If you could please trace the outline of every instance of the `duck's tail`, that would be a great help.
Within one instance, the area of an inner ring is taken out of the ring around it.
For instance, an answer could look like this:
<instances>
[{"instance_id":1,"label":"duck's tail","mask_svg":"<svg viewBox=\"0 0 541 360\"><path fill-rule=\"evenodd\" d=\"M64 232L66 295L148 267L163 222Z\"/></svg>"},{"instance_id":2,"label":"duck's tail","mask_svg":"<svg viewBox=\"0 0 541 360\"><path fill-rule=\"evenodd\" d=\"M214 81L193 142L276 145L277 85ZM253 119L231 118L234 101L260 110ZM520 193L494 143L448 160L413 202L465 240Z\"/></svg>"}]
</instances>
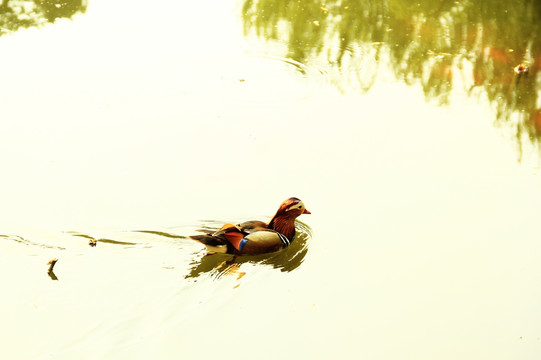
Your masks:
<instances>
[{"instance_id":1,"label":"duck's tail","mask_svg":"<svg viewBox=\"0 0 541 360\"><path fill-rule=\"evenodd\" d=\"M199 242L205 245L209 251L216 252L231 252L230 246L232 246L238 250L241 242L245 235L239 228L233 224L225 224L221 229L211 234L206 234L189 236L189 238Z\"/></svg>"}]
</instances>

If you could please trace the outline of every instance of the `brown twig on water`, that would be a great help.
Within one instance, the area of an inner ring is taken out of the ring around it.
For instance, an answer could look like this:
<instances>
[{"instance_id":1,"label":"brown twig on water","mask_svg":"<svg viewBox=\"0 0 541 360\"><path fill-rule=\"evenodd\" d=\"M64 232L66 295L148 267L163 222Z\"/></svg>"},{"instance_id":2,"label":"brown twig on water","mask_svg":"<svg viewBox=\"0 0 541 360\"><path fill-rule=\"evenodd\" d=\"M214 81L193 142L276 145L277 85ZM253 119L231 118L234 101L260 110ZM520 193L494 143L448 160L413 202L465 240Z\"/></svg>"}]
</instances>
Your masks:
<instances>
[{"instance_id":1,"label":"brown twig on water","mask_svg":"<svg viewBox=\"0 0 541 360\"><path fill-rule=\"evenodd\" d=\"M48 263L49 266L48 271L49 273L53 272L53 269L55 265L58 260L58 258L55 258L51 260Z\"/></svg>"},{"instance_id":2,"label":"brown twig on water","mask_svg":"<svg viewBox=\"0 0 541 360\"><path fill-rule=\"evenodd\" d=\"M53 270L54 266L58 260L58 258L54 258L48 262L49 267L48 272L49 277L53 280L58 280L57 276L54 274Z\"/></svg>"}]
</instances>

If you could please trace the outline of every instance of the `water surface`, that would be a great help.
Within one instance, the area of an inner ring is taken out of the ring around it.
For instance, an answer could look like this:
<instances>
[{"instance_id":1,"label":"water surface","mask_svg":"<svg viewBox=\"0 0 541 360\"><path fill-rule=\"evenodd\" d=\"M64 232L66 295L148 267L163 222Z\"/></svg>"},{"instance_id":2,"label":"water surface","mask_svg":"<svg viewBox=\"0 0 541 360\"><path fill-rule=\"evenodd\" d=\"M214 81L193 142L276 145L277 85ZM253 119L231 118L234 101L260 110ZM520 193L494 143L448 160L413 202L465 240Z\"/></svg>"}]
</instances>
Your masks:
<instances>
[{"instance_id":1,"label":"water surface","mask_svg":"<svg viewBox=\"0 0 541 360\"><path fill-rule=\"evenodd\" d=\"M3 0L0 5L1 88L0 271L3 275L0 314L3 358L37 359L183 357L358 359L538 359L541 354L541 270L538 216L541 206L539 80L539 8L536 2L510 3L496 0L479 5L472 2L334 1L324 3L274 0L146 3L134 1L44 2ZM185 238L200 228L219 228L223 222L270 218L285 197L299 196L313 215L301 216L296 242L285 252L262 257L238 258L208 254L201 246ZM52 274L47 272L49 259L58 258Z\"/></svg>"}]
</instances>

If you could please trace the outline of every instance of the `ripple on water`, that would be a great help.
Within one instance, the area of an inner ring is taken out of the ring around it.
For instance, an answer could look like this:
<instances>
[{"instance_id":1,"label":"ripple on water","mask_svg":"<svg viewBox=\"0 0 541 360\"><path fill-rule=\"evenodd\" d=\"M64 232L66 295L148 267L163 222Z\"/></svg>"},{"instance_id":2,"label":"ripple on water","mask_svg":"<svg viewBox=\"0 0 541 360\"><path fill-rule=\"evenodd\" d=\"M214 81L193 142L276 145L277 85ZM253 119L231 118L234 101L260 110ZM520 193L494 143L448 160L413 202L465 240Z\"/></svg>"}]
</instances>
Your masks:
<instances>
[{"instance_id":1,"label":"ripple on water","mask_svg":"<svg viewBox=\"0 0 541 360\"><path fill-rule=\"evenodd\" d=\"M10 235L0 234L0 240L4 240L11 241L24 245L34 247L48 249L65 250L66 248L58 246L51 245L44 243L33 241L30 240L24 237L17 235Z\"/></svg>"},{"instance_id":2,"label":"ripple on water","mask_svg":"<svg viewBox=\"0 0 541 360\"><path fill-rule=\"evenodd\" d=\"M308 65L290 58L271 55L257 54L248 56L239 61L232 63L222 76L222 95L229 101L246 105L274 105L291 103L308 98L320 91L328 83L326 71L315 66ZM292 76L298 81L290 81Z\"/></svg>"},{"instance_id":3,"label":"ripple on water","mask_svg":"<svg viewBox=\"0 0 541 360\"><path fill-rule=\"evenodd\" d=\"M94 246L95 246L99 243L106 243L116 245L125 245L129 246L138 244L137 242L125 241L118 240L107 238L99 238L92 236L88 234L71 231L69 232L64 232L74 237L88 239L89 241L89 245Z\"/></svg>"},{"instance_id":4,"label":"ripple on water","mask_svg":"<svg viewBox=\"0 0 541 360\"><path fill-rule=\"evenodd\" d=\"M196 280L200 278L219 279L225 276L233 276L240 280L251 267L271 269L287 272L297 269L302 263L308 251L308 243L311 236L311 228L297 220L296 225L297 232L294 241L286 249L270 254L237 256L226 254L208 254L204 246L186 237L194 234L199 230L205 232L213 232L219 229L225 222L210 220L204 220L190 226L185 226L163 229L120 231L109 233L105 236L74 231L63 231L59 239L43 237L41 242L33 241L21 236L0 234L0 241L7 241L6 245L27 246L35 252L49 258L67 258L78 257L101 253L104 259L113 257L118 261L125 262L125 266L139 266L140 256L147 257L152 262L157 261L157 272L161 268L169 271L173 270L183 278ZM81 258L75 262L66 261L64 267L64 272L68 273L81 270L69 267L81 262ZM105 262L100 266L107 267L109 260L101 260ZM53 245L53 240L64 246ZM139 255L134 258L133 251L137 251ZM123 256L125 250L134 249ZM91 247L96 250L90 251Z\"/></svg>"}]
</instances>

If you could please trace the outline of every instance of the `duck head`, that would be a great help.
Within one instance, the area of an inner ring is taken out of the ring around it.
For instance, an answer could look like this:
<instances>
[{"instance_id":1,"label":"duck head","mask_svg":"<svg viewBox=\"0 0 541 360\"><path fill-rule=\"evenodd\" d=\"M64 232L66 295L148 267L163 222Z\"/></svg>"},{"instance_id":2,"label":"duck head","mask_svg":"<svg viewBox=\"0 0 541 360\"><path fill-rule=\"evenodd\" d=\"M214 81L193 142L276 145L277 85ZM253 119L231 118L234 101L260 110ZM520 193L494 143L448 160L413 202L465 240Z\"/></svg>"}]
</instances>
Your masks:
<instances>
[{"instance_id":1,"label":"duck head","mask_svg":"<svg viewBox=\"0 0 541 360\"><path fill-rule=\"evenodd\" d=\"M283 217L293 217L295 218L303 214L311 214L306 208L304 204L299 198L291 197L283 202L280 206L278 210L276 215Z\"/></svg>"},{"instance_id":2,"label":"duck head","mask_svg":"<svg viewBox=\"0 0 541 360\"><path fill-rule=\"evenodd\" d=\"M299 216L303 214L311 214L311 212L307 210L304 204L299 198L292 197L282 202L278 210L269 223L269 227L281 233L287 237L292 240L295 234L295 219Z\"/></svg>"}]
</instances>

